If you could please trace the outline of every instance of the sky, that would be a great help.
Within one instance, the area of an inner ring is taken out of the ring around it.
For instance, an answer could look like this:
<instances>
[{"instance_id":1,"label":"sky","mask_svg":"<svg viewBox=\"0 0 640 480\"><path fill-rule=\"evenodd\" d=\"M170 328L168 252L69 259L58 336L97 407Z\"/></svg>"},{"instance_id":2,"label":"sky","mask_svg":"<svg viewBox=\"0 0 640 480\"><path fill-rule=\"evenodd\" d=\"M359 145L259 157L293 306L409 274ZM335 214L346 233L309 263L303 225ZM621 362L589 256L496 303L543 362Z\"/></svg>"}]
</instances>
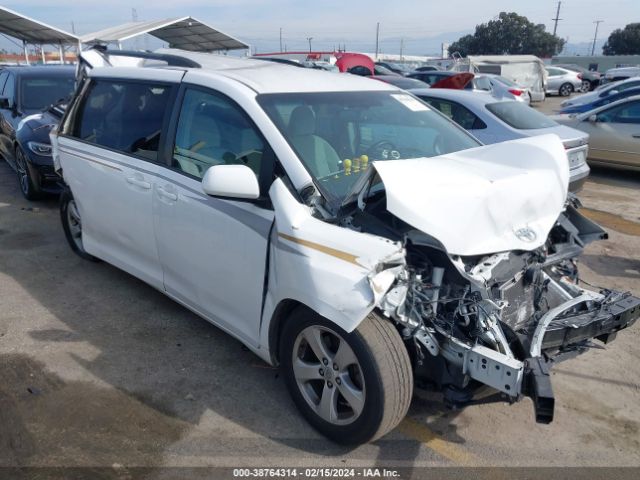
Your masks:
<instances>
[{"instance_id":1,"label":"sky","mask_svg":"<svg viewBox=\"0 0 640 480\"><path fill-rule=\"evenodd\" d=\"M343 45L349 50L373 52L375 48L376 24L380 23L380 52L399 53L402 44L404 54L425 55L439 53L439 43L456 41L463 34L474 32L475 25L489 21L503 11L514 11L534 22L546 24L547 31L552 31L558 1L554 0L324 0L131 0L23 0L4 2L3 6L66 31L72 32L72 23L76 33L83 34L131 21L134 7L139 20L151 20L189 15L248 43L259 52L279 50L279 37L281 27L284 46L289 50L309 50L308 37L312 37L311 43L314 50L329 49ZM594 20L603 20L598 31L599 45L615 28L623 28L627 23L640 22L640 0L562 0L557 34L568 41L578 53L586 54L595 31ZM13 51L19 48L0 37L0 46ZM155 40L139 41L136 46L156 48Z\"/></svg>"}]
</instances>

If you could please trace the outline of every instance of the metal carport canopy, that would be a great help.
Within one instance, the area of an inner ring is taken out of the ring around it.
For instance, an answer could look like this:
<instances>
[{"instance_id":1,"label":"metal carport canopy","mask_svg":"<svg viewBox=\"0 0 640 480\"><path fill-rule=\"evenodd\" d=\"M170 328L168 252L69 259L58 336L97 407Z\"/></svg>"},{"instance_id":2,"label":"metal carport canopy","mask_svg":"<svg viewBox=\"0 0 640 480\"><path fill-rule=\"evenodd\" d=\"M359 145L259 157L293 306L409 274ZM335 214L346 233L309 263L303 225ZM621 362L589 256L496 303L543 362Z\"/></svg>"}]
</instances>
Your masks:
<instances>
[{"instance_id":1,"label":"metal carport canopy","mask_svg":"<svg viewBox=\"0 0 640 480\"><path fill-rule=\"evenodd\" d=\"M29 18L4 7L0 7L0 32L29 44L53 44L57 45L64 44L78 44L79 38L74 35Z\"/></svg>"},{"instance_id":2,"label":"metal carport canopy","mask_svg":"<svg viewBox=\"0 0 640 480\"><path fill-rule=\"evenodd\" d=\"M145 33L152 35L168 43L170 47L184 50L206 52L218 50L246 49L250 46L239 40L209 26L191 17L180 18L141 22L132 22L82 36L81 39L82 43L117 43Z\"/></svg>"}]
</instances>

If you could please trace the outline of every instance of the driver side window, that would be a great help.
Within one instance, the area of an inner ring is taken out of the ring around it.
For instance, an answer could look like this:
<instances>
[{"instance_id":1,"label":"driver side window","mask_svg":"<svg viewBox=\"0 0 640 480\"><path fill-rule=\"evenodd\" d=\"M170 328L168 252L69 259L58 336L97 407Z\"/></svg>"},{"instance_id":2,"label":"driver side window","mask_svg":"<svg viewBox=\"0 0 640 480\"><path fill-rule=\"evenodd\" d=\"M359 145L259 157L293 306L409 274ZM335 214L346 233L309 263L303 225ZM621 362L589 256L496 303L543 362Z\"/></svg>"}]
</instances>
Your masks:
<instances>
[{"instance_id":1,"label":"driver side window","mask_svg":"<svg viewBox=\"0 0 640 480\"><path fill-rule=\"evenodd\" d=\"M195 89L186 89L178 122L172 159L172 166L178 170L195 177L202 178L209 166L225 164L242 164L251 168L258 177L264 149L264 142L243 111L234 103L224 96Z\"/></svg>"},{"instance_id":2,"label":"driver side window","mask_svg":"<svg viewBox=\"0 0 640 480\"><path fill-rule=\"evenodd\" d=\"M599 113L597 117L598 122L609 123L621 123L640 124L640 101L635 101L614 107Z\"/></svg>"}]
</instances>

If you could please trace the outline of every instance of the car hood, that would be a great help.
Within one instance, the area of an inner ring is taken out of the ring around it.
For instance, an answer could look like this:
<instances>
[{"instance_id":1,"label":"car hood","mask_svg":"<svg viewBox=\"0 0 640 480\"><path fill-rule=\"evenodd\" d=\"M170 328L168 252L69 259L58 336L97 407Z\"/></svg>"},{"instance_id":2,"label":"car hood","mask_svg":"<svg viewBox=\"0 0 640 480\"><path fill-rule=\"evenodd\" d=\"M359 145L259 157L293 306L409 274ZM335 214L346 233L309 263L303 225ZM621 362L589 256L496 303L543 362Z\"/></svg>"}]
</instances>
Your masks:
<instances>
[{"instance_id":1,"label":"car hood","mask_svg":"<svg viewBox=\"0 0 640 480\"><path fill-rule=\"evenodd\" d=\"M515 250L534 250L544 244L550 231L563 209L566 202L569 174L564 147L556 135L544 135L485 146L429 158L373 162L385 187L388 211L410 225L439 240L450 254L468 256Z\"/></svg>"},{"instance_id":2,"label":"car hood","mask_svg":"<svg viewBox=\"0 0 640 480\"><path fill-rule=\"evenodd\" d=\"M592 92L583 94L562 102L560 106L564 107L582 105L588 104L599 99L599 94L603 92L596 91Z\"/></svg>"}]
</instances>

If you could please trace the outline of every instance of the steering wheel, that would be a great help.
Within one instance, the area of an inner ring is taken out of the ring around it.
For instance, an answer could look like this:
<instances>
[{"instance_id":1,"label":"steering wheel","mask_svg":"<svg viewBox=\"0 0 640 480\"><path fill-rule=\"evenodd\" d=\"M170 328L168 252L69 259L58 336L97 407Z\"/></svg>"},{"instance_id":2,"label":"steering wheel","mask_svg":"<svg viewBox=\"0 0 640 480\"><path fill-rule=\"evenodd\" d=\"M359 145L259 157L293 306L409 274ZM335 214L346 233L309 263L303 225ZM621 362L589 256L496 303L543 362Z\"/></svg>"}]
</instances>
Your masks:
<instances>
[{"instance_id":1,"label":"steering wheel","mask_svg":"<svg viewBox=\"0 0 640 480\"><path fill-rule=\"evenodd\" d=\"M394 144L387 140L382 140L373 144L367 151L368 156L375 160L375 159L392 160L396 160L401 158L401 155L397 148Z\"/></svg>"}]
</instances>

